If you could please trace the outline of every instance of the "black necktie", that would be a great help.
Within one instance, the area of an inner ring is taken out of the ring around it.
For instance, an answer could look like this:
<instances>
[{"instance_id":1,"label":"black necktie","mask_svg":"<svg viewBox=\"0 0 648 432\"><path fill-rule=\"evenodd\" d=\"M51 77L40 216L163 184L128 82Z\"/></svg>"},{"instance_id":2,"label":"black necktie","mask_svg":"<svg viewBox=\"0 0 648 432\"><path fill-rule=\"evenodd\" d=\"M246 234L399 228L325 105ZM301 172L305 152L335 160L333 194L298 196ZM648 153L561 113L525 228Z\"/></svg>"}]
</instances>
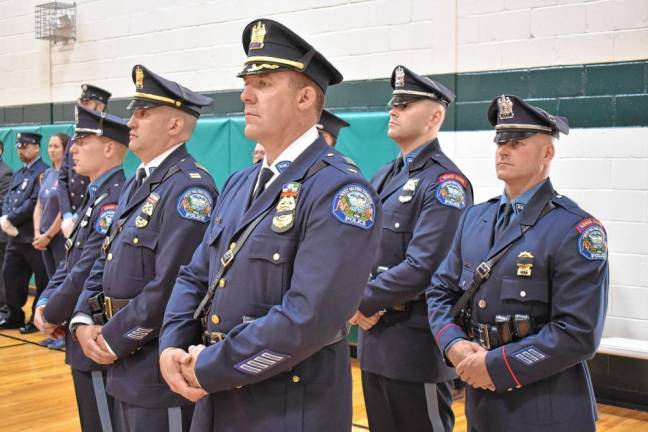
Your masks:
<instances>
[{"instance_id":1,"label":"black necktie","mask_svg":"<svg viewBox=\"0 0 648 432\"><path fill-rule=\"evenodd\" d=\"M511 203L506 203L503 210L502 215L498 220L495 226L494 235L493 239L496 241L499 239L509 224L511 216L513 212L513 207Z\"/></svg>"},{"instance_id":2,"label":"black necktie","mask_svg":"<svg viewBox=\"0 0 648 432\"><path fill-rule=\"evenodd\" d=\"M252 196L251 203L258 198L265 189L267 182L273 177L274 173L270 168L264 167L260 172L258 179L258 184Z\"/></svg>"},{"instance_id":3,"label":"black necktie","mask_svg":"<svg viewBox=\"0 0 648 432\"><path fill-rule=\"evenodd\" d=\"M385 178L385 179L382 184L380 189L382 190L389 182L392 179L398 175L404 165L404 161L402 156L399 156L394 160L393 165L390 171Z\"/></svg>"},{"instance_id":4,"label":"black necktie","mask_svg":"<svg viewBox=\"0 0 648 432\"><path fill-rule=\"evenodd\" d=\"M145 168L141 167L142 168L139 168L136 174L136 179L134 184L130 191L129 197L129 201L131 199L134 194L141 186L145 179L146 179L147 175Z\"/></svg>"}]
</instances>

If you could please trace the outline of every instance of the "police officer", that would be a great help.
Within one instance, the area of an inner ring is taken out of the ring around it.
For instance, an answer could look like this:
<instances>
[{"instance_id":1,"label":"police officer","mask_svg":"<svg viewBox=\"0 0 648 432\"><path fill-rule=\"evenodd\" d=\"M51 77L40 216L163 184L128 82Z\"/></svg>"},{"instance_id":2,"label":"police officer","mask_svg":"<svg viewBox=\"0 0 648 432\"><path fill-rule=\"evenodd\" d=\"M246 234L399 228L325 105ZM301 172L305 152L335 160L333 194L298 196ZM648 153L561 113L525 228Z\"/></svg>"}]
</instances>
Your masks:
<instances>
[{"instance_id":1,"label":"police officer","mask_svg":"<svg viewBox=\"0 0 648 432\"><path fill-rule=\"evenodd\" d=\"M443 353L467 385L466 413L470 432L492 431L566 432L595 430L596 407L586 362L594 355L600 340L604 322L608 284L607 239L605 230L601 223L568 198L555 192L548 176L559 134L569 132L566 119L552 115L511 94L492 100L487 117L496 130L496 174L506 184L502 195L467 210L461 220L449 254L434 275L427 296L430 326Z\"/></svg>"},{"instance_id":2,"label":"police officer","mask_svg":"<svg viewBox=\"0 0 648 432\"><path fill-rule=\"evenodd\" d=\"M388 134L398 145L401 152L397 159L383 167L372 179L372 184L378 192L385 212L381 244L374 264L373 275L364 292L358 311L350 322L361 326L358 343L364 395L371 431L451 431L454 423L451 390L448 381L454 377L454 371L445 365L429 329L424 293L431 276L446 255L459 219L464 210L472 204L472 188L466 177L442 151L437 136L444 120L447 107L454 101L455 95L441 83L419 75L403 66L397 66L392 73L391 84L393 89Z\"/></svg>"},{"instance_id":3,"label":"police officer","mask_svg":"<svg viewBox=\"0 0 648 432\"><path fill-rule=\"evenodd\" d=\"M40 159L40 147L41 135L37 133L21 132L16 135L16 146L20 159L25 165L12 176L10 189L4 197L2 215L0 219L0 228L9 236L3 272L7 305L10 311L6 317L0 320L0 329L20 328L21 333L30 333L37 331L33 323L33 313L38 297L45 287L48 280L41 253L33 248L32 244L34 232L33 226L33 213L38 195L41 175L49 167ZM22 308L27 299L29 280L34 275L37 291L36 297L32 306L32 314L28 323L24 322L25 317Z\"/></svg>"},{"instance_id":4,"label":"police officer","mask_svg":"<svg viewBox=\"0 0 648 432\"><path fill-rule=\"evenodd\" d=\"M72 161L71 148L74 141L74 136L66 151L59 174L58 194L60 211L63 219L61 229L65 237L68 238L78 216L80 207L84 200L89 181L90 181L86 176L82 176L76 173ZM107 106L111 93L98 87L88 84L81 84L82 92L77 104L84 108L100 112L104 112Z\"/></svg>"},{"instance_id":5,"label":"police officer","mask_svg":"<svg viewBox=\"0 0 648 432\"><path fill-rule=\"evenodd\" d=\"M339 133L341 129L350 126L349 123L325 109L322 112L319 122L317 126L321 134L328 145L332 147L335 147Z\"/></svg>"},{"instance_id":6,"label":"police officer","mask_svg":"<svg viewBox=\"0 0 648 432\"><path fill-rule=\"evenodd\" d=\"M351 374L345 323L356 308L377 247L382 214L379 201L356 167L324 142L316 128L328 86L339 83L343 77L326 58L290 29L270 19L258 19L248 25L243 32L243 46L248 56L241 74L245 86L241 95L246 117L245 136L263 145L267 153L263 162L231 175L218 200L210 226L191 263L180 272L166 311L160 346L163 377L175 391L197 402L192 430L209 431L342 431L351 429ZM195 344L203 335L203 344Z\"/></svg>"},{"instance_id":7,"label":"police officer","mask_svg":"<svg viewBox=\"0 0 648 432\"><path fill-rule=\"evenodd\" d=\"M129 130L125 121L117 117L93 111L77 106L76 139L71 152L76 172L89 178L88 194L79 210L82 218L78 219L66 244L66 256L39 299L36 311L35 323L39 329L51 337L60 335L64 330L63 324L70 319L84 284L94 263L99 256L104 238L112 221L120 194L125 182L125 176L121 165L128 149ZM112 398L105 395L105 366L95 363L86 357L77 341L65 331L66 349L66 363L70 365L74 384L81 427L82 431L95 431L106 430L107 425L111 424Z\"/></svg>"},{"instance_id":8,"label":"police officer","mask_svg":"<svg viewBox=\"0 0 648 432\"><path fill-rule=\"evenodd\" d=\"M158 338L165 307L180 266L188 263L207 227L217 192L211 176L197 164L186 148L200 114L200 108L211 104L212 100L152 72L142 65L136 65L131 72L136 91L129 108L134 111L128 123L130 130L129 148L142 160L136 176L127 183L119 200L112 226L103 245L105 251L96 262L77 304L77 312L71 322L71 332L76 335L86 356L100 364L108 364L107 392L115 398L114 417L117 431L166 430L188 430L193 407L191 402L172 392L161 379L158 360ZM103 314L107 320L103 325L93 323L91 316L98 318Z\"/></svg>"}]
</instances>

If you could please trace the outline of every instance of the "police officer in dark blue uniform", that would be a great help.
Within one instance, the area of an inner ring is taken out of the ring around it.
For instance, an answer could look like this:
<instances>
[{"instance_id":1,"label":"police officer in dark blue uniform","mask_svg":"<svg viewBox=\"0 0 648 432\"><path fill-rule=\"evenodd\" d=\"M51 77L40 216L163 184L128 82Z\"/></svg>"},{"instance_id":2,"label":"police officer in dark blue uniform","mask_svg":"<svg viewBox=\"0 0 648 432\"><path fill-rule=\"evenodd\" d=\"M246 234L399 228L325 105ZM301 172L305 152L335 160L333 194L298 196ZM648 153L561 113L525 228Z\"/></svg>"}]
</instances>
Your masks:
<instances>
[{"instance_id":1,"label":"police officer in dark blue uniform","mask_svg":"<svg viewBox=\"0 0 648 432\"><path fill-rule=\"evenodd\" d=\"M444 120L447 107L454 101L455 95L441 83L419 75L403 66L396 66L390 80L393 89L388 135L398 143L401 152L397 159L383 167L371 180L382 201L385 214L381 244L374 263L373 275L364 292L358 311L351 321L361 326L358 344L365 402L371 431L382 431L452 431L454 422L450 381L455 375L453 370L446 366L429 329L424 293L432 274L447 254L460 216L473 201L471 185L461 171L441 150L437 135Z\"/></svg>"},{"instance_id":2,"label":"police officer in dark blue uniform","mask_svg":"<svg viewBox=\"0 0 648 432\"><path fill-rule=\"evenodd\" d=\"M41 253L33 248L32 244L34 232L33 219L33 214L39 191L41 174L49 167L40 159L40 147L41 135L36 133L22 132L16 135L16 146L20 159L25 165L13 175L10 188L4 198L0 227L9 237L3 271L3 277L5 282L6 300L10 313L0 320L0 329L15 328L20 328L22 333L30 333L36 330L32 323L36 301L47 284L48 279ZM29 280L34 275L37 291L36 298L32 306L32 314L28 323L24 322L25 317L22 308L27 299Z\"/></svg>"},{"instance_id":3,"label":"police officer in dark blue uniform","mask_svg":"<svg viewBox=\"0 0 648 432\"><path fill-rule=\"evenodd\" d=\"M87 188L90 180L86 176L82 176L75 172L70 149L74 141L74 136L66 150L59 174L58 196L61 215L63 220L61 228L63 233L66 238L70 235L72 228L78 218L80 207L84 200ZM98 87L88 84L83 84L81 96L78 101L78 105L86 109L100 112L104 112L107 106L111 93Z\"/></svg>"},{"instance_id":4,"label":"police officer in dark blue uniform","mask_svg":"<svg viewBox=\"0 0 648 432\"><path fill-rule=\"evenodd\" d=\"M567 119L552 115L512 95L504 95L493 100L488 111L489 122L496 128L496 172L506 185L502 195L467 210L461 220L449 254L433 277L427 296L430 324L441 351L467 384L466 412L469 431L582 432L595 430L596 406L586 362L595 354L603 331L608 285L607 237L603 225L571 200L555 191L549 179L549 171L559 133L569 133Z\"/></svg>"},{"instance_id":5,"label":"police officer in dark blue uniform","mask_svg":"<svg viewBox=\"0 0 648 432\"><path fill-rule=\"evenodd\" d=\"M319 129L320 133L329 146L335 147L339 133L341 129L350 126L349 123L329 111L325 109L322 112L317 128Z\"/></svg>"},{"instance_id":6,"label":"police officer in dark blue uniform","mask_svg":"<svg viewBox=\"0 0 648 432\"><path fill-rule=\"evenodd\" d=\"M121 165L128 149L129 131L126 121L111 115L90 110L77 105L76 138L71 152L76 172L89 178L88 194L79 210L82 217L78 219L66 244L66 256L39 299L36 311L35 323L40 330L52 337L65 331L66 349L66 363L70 365L74 384L82 431L95 431L106 430L111 423L112 398L106 395L104 382L106 367L96 363L85 356L79 344L63 326L71 317L86 280L94 263L99 256L104 238L111 224L120 194L126 180Z\"/></svg>"},{"instance_id":7,"label":"police officer in dark blue uniform","mask_svg":"<svg viewBox=\"0 0 648 432\"><path fill-rule=\"evenodd\" d=\"M350 362L345 323L355 310L368 276L378 242L382 213L377 195L351 162L332 149L318 136L317 127L327 86L341 82L342 76L322 54L285 26L266 18L251 22L243 32L243 45L248 57L241 75L246 83L241 96L246 116L245 136L263 145L267 154L262 162L231 175L215 207L212 223L189 265L181 270L167 308L160 346L163 375L173 390L197 401L192 431L350 431L352 418Z\"/></svg>"},{"instance_id":8,"label":"police officer in dark blue uniform","mask_svg":"<svg viewBox=\"0 0 648 432\"><path fill-rule=\"evenodd\" d=\"M71 321L71 331L78 339L86 356L100 364L108 364L107 392L115 398L114 418L117 431L166 430L174 431L188 430L193 409L192 402L172 392L161 379L158 360L158 338L165 307L180 266L189 262L208 225L217 191L212 178L187 151L185 143L190 139L200 113L200 108L211 104L212 100L158 75L141 65L136 65L131 74L137 90L129 107L134 111L128 125L131 130L129 147L142 161L136 176L127 183L119 200L111 228L103 245L104 251L95 264L77 304L77 311ZM92 315L100 321L103 314L107 320L103 325L93 324Z\"/></svg>"}]
</instances>

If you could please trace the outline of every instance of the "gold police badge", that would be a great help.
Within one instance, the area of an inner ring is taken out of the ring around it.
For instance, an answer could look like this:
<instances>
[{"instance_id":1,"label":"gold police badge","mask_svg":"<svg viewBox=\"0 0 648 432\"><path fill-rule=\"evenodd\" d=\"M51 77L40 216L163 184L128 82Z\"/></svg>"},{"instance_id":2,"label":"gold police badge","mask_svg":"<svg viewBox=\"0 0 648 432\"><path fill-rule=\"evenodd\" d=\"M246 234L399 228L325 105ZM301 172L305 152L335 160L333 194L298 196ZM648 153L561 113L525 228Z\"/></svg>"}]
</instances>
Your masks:
<instances>
[{"instance_id":1,"label":"gold police badge","mask_svg":"<svg viewBox=\"0 0 648 432\"><path fill-rule=\"evenodd\" d=\"M534 258L533 254L527 251L523 251L518 255L517 260L517 276L526 277L531 277Z\"/></svg>"}]
</instances>

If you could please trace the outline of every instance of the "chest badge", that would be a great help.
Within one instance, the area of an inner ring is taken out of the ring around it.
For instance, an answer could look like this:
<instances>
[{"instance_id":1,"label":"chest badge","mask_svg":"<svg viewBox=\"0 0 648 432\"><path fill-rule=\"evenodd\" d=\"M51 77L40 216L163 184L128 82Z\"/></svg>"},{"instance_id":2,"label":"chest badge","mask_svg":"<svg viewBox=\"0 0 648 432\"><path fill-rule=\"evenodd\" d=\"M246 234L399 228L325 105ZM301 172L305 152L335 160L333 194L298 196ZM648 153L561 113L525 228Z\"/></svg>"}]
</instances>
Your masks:
<instances>
[{"instance_id":1,"label":"chest badge","mask_svg":"<svg viewBox=\"0 0 648 432\"><path fill-rule=\"evenodd\" d=\"M22 183L20 188L21 190L25 190L28 184L28 179L24 179Z\"/></svg>"},{"instance_id":2,"label":"chest badge","mask_svg":"<svg viewBox=\"0 0 648 432\"><path fill-rule=\"evenodd\" d=\"M522 251L517 257L517 276L526 277L531 277L532 273L532 269L534 260L534 256L528 251Z\"/></svg>"},{"instance_id":3,"label":"chest badge","mask_svg":"<svg viewBox=\"0 0 648 432\"><path fill-rule=\"evenodd\" d=\"M281 233L288 231L294 225L296 205L299 193L301 188L301 184L296 182L283 184L281 194L276 208L271 227L274 232Z\"/></svg>"},{"instance_id":4,"label":"chest badge","mask_svg":"<svg viewBox=\"0 0 648 432\"><path fill-rule=\"evenodd\" d=\"M137 217L135 221L135 226L138 228L145 228L149 223L157 205L160 199L159 195L155 193L151 193L144 203L140 209L140 213Z\"/></svg>"},{"instance_id":5,"label":"chest badge","mask_svg":"<svg viewBox=\"0 0 648 432\"><path fill-rule=\"evenodd\" d=\"M412 200L419 182L419 179L413 178L407 181L403 187L401 194L398 199L402 203L406 203Z\"/></svg>"}]
</instances>

